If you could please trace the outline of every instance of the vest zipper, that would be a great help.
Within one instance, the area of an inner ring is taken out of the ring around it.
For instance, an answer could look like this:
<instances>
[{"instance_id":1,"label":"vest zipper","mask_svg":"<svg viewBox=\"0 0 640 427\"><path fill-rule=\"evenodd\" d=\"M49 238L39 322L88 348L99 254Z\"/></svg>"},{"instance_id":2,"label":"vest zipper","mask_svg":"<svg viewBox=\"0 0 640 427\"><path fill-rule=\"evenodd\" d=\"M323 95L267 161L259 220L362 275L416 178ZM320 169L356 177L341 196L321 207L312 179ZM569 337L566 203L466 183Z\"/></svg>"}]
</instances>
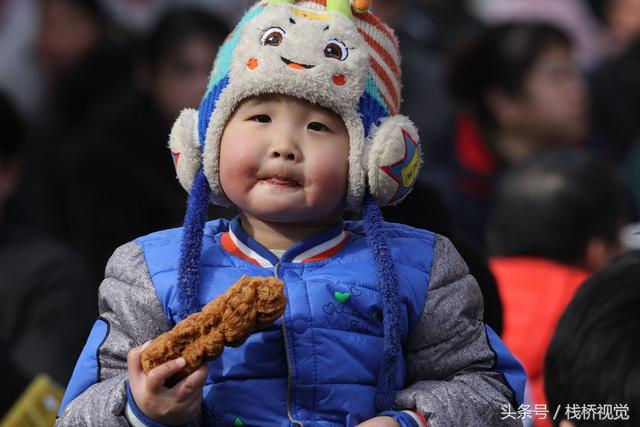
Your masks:
<instances>
[{"instance_id":1,"label":"vest zipper","mask_svg":"<svg viewBox=\"0 0 640 427\"><path fill-rule=\"evenodd\" d=\"M293 418L291 411L291 395L292 383L291 362L289 354L289 349L286 326L285 323L285 314L282 317L282 327L283 337L285 348L285 352L287 364L288 379L287 384L287 399L286 404L287 414L290 421L294 424L304 427L304 424L300 421ZM279 272L280 263L277 263L274 267L274 277L280 281Z\"/></svg>"}]
</instances>

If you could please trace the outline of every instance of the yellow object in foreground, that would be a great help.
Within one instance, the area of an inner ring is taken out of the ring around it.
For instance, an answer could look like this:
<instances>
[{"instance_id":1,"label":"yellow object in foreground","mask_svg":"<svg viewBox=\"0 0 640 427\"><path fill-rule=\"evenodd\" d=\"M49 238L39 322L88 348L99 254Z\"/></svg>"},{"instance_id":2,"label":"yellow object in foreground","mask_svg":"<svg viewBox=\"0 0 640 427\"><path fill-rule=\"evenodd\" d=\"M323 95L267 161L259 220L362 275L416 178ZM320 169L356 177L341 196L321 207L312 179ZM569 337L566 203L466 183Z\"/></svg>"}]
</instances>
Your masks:
<instances>
[{"instance_id":1,"label":"yellow object in foreground","mask_svg":"<svg viewBox=\"0 0 640 427\"><path fill-rule=\"evenodd\" d=\"M0 427L51 427L55 422L56 416L64 394L64 389L46 374L39 374L30 384L6 415L0 422Z\"/></svg>"}]
</instances>

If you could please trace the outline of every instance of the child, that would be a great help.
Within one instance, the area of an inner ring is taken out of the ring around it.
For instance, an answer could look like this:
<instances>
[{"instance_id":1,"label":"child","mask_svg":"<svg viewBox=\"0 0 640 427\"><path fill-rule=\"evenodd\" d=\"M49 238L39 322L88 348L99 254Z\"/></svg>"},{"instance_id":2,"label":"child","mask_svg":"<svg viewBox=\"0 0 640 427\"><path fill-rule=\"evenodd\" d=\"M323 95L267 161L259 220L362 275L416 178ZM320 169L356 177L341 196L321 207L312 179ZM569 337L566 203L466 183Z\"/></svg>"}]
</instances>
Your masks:
<instances>
[{"instance_id":1,"label":"child","mask_svg":"<svg viewBox=\"0 0 640 427\"><path fill-rule=\"evenodd\" d=\"M168 425L338 426L501 425L520 422L502 420L501 411L521 402L525 373L494 333L482 324L481 293L456 251L446 239L428 232L382 221L377 204L395 204L408 194L421 164L417 132L409 120L399 115L399 51L392 32L364 7L353 11L349 1L296 1L270 0L251 8L219 51L208 90L198 111L183 111L169 137L180 181L191 192L184 227L143 237L118 249L110 260L100 293L100 314L65 396L57 425ZM271 329L254 333L240 348L231 348L169 390L163 381L181 368L184 360L171 361L144 375L140 368L140 345L165 331L221 293L242 275L275 276L284 281L289 302L284 316ZM240 214L235 220L205 222L208 203L236 206ZM364 209L364 222L342 222L344 209Z\"/></svg>"}]
</instances>

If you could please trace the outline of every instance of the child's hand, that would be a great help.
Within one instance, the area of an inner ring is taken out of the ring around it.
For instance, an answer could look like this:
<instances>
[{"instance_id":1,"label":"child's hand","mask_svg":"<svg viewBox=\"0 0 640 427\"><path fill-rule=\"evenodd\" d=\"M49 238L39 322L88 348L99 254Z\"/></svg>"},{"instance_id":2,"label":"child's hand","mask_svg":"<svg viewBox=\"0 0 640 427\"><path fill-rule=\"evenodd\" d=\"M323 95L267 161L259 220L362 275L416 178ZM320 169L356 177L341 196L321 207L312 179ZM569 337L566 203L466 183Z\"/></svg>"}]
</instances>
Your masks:
<instances>
[{"instance_id":1,"label":"child's hand","mask_svg":"<svg viewBox=\"0 0 640 427\"><path fill-rule=\"evenodd\" d=\"M175 425L185 424L197 417L201 409L202 397L202 388L208 375L208 368L206 363L170 389L164 386L164 381L184 368L185 362L183 358L170 361L151 370L148 375L143 374L141 362L141 355L144 345L130 350L127 359L129 378L131 390L138 408L150 419L166 424Z\"/></svg>"},{"instance_id":2,"label":"child's hand","mask_svg":"<svg viewBox=\"0 0 640 427\"><path fill-rule=\"evenodd\" d=\"M391 417L385 416L379 416L381 417L376 417L368 420L356 426L357 427L400 427L400 424Z\"/></svg>"}]
</instances>

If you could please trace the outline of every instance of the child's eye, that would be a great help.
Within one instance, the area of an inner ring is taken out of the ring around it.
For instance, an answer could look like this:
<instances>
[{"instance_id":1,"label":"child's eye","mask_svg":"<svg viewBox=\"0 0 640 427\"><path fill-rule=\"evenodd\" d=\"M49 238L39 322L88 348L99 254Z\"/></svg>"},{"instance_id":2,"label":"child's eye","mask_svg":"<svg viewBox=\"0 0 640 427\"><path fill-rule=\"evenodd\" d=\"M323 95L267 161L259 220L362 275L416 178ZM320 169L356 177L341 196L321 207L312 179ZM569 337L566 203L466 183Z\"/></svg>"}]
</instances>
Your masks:
<instances>
[{"instance_id":1,"label":"child's eye","mask_svg":"<svg viewBox=\"0 0 640 427\"><path fill-rule=\"evenodd\" d=\"M312 122L308 124L308 129L315 131L325 131L329 130L327 126L321 123L317 122Z\"/></svg>"},{"instance_id":2,"label":"child's eye","mask_svg":"<svg viewBox=\"0 0 640 427\"><path fill-rule=\"evenodd\" d=\"M251 119L254 121L261 123L270 123L271 121L271 120L270 116L263 114L259 115L257 115L252 117Z\"/></svg>"}]
</instances>

